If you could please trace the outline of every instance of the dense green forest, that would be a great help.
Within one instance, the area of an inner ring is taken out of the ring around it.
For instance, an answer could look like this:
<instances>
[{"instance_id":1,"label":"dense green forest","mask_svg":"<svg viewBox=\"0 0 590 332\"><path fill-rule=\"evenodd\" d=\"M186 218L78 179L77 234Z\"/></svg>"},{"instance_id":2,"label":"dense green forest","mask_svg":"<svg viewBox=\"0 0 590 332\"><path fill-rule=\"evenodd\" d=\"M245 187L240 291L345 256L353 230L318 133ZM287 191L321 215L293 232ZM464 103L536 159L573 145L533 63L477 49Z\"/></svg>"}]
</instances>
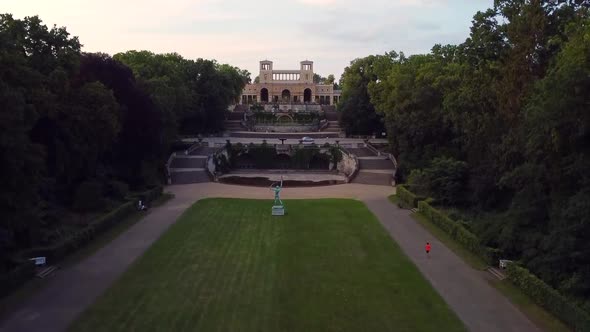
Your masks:
<instances>
[{"instance_id":1,"label":"dense green forest","mask_svg":"<svg viewBox=\"0 0 590 332\"><path fill-rule=\"evenodd\" d=\"M222 129L224 115L229 105L238 98L244 85L249 81L249 73L234 67L203 59L187 60L176 54L157 55L146 51L132 51L114 56L98 53L82 53L79 38L70 36L65 28L45 26L38 17L28 17L21 20L4 13L0 18L0 177L0 272L11 268L11 256L21 249L47 245L62 239L86 224L94 217L119 205L129 190L140 190L162 182L165 162L178 135L216 132Z\"/></svg>"},{"instance_id":2,"label":"dense green forest","mask_svg":"<svg viewBox=\"0 0 590 332\"><path fill-rule=\"evenodd\" d=\"M385 124L392 149L400 164L398 179L411 185L412 190L434 197L442 208L447 208L455 219L460 219L489 246L501 249L504 257L520 261L531 271L563 293L582 302L590 310L590 224L590 20L588 1L554 1L496 0L492 9L474 15L469 38L460 45L435 45L430 53L410 56L395 52L354 60L343 75L342 122L349 132L373 133Z\"/></svg>"}]
</instances>

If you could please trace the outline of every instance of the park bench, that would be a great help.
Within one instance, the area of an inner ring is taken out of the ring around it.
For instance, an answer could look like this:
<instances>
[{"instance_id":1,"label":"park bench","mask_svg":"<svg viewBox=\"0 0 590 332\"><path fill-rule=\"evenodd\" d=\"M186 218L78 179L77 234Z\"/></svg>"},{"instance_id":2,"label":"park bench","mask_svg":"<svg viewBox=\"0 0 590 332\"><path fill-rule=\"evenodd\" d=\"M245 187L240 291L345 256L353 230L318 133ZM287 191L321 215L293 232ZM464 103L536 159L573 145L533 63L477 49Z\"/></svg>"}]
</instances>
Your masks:
<instances>
[{"instance_id":1,"label":"park bench","mask_svg":"<svg viewBox=\"0 0 590 332\"><path fill-rule=\"evenodd\" d=\"M46 266L46 257L35 257L28 260L33 261L38 268L38 272L36 274L37 277L42 279L49 276L56 270L57 270L57 267L53 266Z\"/></svg>"},{"instance_id":2,"label":"park bench","mask_svg":"<svg viewBox=\"0 0 590 332\"><path fill-rule=\"evenodd\" d=\"M491 267L487 269L494 277L500 280L502 280L506 279L506 275L505 274L502 270L506 269L508 263L513 262L510 260L500 259L499 262L499 268Z\"/></svg>"}]
</instances>

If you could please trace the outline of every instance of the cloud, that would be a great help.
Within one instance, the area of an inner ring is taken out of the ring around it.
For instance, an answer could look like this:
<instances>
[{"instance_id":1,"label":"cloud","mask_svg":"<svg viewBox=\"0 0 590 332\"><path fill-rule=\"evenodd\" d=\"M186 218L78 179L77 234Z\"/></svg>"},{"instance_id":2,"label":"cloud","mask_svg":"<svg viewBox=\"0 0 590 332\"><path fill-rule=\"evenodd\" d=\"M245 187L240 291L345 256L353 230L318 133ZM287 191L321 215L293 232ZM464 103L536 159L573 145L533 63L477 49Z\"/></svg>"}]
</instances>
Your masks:
<instances>
[{"instance_id":1,"label":"cloud","mask_svg":"<svg viewBox=\"0 0 590 332\"><path fill-rule=\"evenodd\" d=\"M444 5L448 4L448 0L397 0L398 3L402 5L410 6L423 7L440 5Z\"/></svg>"},{"instance_id":2,"label":"cloud","mask_svg":"<svg viewBox=\"0 0 590 332\"><path fill-rule=\"evenodd\" d=\"M338 4L336 0L297 0L297 2L298 2L305 5L316 6L326 6Z\"/></svg>"},{"instance_id":3,"label":"cloud","mask_svg":"<svg viewBox=\"0 0 590 332\"><path fill-rule=\"evenodd\" d=\"M176 52L188 58L211 58L250 70L255 76L258 71L258 61L267 58L274 61L276 68L296 69L303 58L315 61L315 69L324 76L331 73L337 75L355 58L392 50L403 51L407 54L426 52L436 43L446 44L462 42L468 35L471 18L475 12L493 6L493 0L347 0L297 0L287 1L265 0L100 0L1 0L3 11L12 13L18 18L38 14L47 25L65 26L72 35L79 36L85 51L100 51L112 54L132 49L145 49L157 52Z\"/></svg>"}]
</instances>

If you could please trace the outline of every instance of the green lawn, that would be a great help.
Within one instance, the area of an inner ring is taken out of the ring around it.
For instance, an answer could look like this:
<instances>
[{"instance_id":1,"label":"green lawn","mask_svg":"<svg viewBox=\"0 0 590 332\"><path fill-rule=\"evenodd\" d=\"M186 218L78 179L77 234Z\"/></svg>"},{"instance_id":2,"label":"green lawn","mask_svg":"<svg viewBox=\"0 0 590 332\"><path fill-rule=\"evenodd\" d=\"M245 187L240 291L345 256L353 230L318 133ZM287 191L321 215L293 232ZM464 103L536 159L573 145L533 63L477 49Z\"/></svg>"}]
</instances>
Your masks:
<instances>
[{"instance_id":1,"label":"green lawn","mask_svg":"<svg viewBox=\"0 0 590 332\"><path fill-rule=\"evenodd\" d=\"M361 202L350 200L287 200L288 215L281 217L270 217L271 200L205 199L195 204L88 310L70 327L71 331L465 331L463 325L392 240L376 219Z\"/></svg>"}]
</instances>

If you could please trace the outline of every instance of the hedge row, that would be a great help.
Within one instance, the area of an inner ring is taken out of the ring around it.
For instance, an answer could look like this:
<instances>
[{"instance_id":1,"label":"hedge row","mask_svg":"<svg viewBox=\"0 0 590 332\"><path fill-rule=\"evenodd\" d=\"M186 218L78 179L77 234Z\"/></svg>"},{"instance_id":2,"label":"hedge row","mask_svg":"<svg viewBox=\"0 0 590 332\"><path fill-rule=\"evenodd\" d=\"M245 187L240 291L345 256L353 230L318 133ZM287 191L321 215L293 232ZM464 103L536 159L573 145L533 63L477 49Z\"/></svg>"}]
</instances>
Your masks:
<instances>
[{"instance_id":1,"label":"hedge row","mask_svg":"<svg viewBox=\"0 0 590 332\"><path fill-rule=\"evenodd\" d=\"M159 186L147 191L128 197L128 201L109 213L93 221L81 230L58 242L49 246L33 248L25 250L19 253L16 259L21 262L16 268L7 273L0 276L0 297L7 294L31 278L35 276L35 265L27 259L33 257L43 256L47 258L47 262L52 264L62 259L69 254L88 244L97 235L107 230L131 214L136 210L136 199L140 198L144 200L148 203L156 199L163 193L163 186Z\"/></svg>"},{"instance_id":2,"label":"hedge row","mask_svg":"<svg viewBox=\"0 0 590 332\"><path fill-rule=\"evenodd\" d=\"M555 290L527 270L511 262L507 268L507 276L509 280L526 294L532 298L534 302L543 307L570 326L577 332L590 332L590 314L569 301ZM423 214L433 223L470 251L485 259L489 264L493 265L498 261L501 251L497 249L482 246L477 236L472 233L460 224L454 221L433 207L425 201L421 200L417 203L419 211ZM418 197L404 188L402 188L403 195L411 198Z\"/></svg>"},{"instance_id":3,"label":"hedge row","mask_svg":"<svg viewBox=\"0 0 590 332\"><path fill-rule=\"evenodd\" d=\"M415 194L409 191L406 186L402 185L398 185L397 187L396 185L396 195L405 203L410 206L414 208L418 207L418 202L427 198L423 197L422 197Z\"/></svg>"},{"instance_id":4,"label":"hedge row","mask_svg":"<svg viewBox=\"0 0 590 332\"><path fill-rule=\"evenodd\" d=\"M79 248L84 246L98 234L104 232L136 210L135 202L127 202L109 213L93 221L82 229L72 234L68 237L50 246L28 249L20 253L20 257L25 258L43 256L47 257L47 262L53 263L62 259L68 254L74 252Z\"/></svg>"},{"instance_id":5,"label":"hedge row","mask_svg":"<svg viewBox=\"0 0 590 332\"><path fill-rule=\"evenodd\" d=\"M449 235L456 241L473 253L480 257L490 265L495 265L499 260L501 252L499 249L487 247L482 245L480 239L461 224L451 219L447 216L431 206L428 202L423 200L418 202L418 210L428 218L433 223L442 230Z\"/></svg>"},{"instance_id":6,"label":"hedge row","mask_svg":"<svg viewBox=\"0 0 590 332\"><path fill-rule=\"evenodd\" d=\"M590 314L569 301L556 290L551 287L524 268L514 263L509 263L506 270L508 279L530 297L539 305L546 309L578 332L586 332L590 331Z\"/></svg>"},{"instance_id":7,"label":"hedge row","mask_svg":"<svg viewBox=\"0 0 590 332\"><path fill-rule=\"evenodd\" d=\"M163 191L163 186L157 186L153 188L143 192L134 194L127 198L133 200L142 199L146 204L151 202L155 200L162 195Z\"/></svg>"}]
</instances>

